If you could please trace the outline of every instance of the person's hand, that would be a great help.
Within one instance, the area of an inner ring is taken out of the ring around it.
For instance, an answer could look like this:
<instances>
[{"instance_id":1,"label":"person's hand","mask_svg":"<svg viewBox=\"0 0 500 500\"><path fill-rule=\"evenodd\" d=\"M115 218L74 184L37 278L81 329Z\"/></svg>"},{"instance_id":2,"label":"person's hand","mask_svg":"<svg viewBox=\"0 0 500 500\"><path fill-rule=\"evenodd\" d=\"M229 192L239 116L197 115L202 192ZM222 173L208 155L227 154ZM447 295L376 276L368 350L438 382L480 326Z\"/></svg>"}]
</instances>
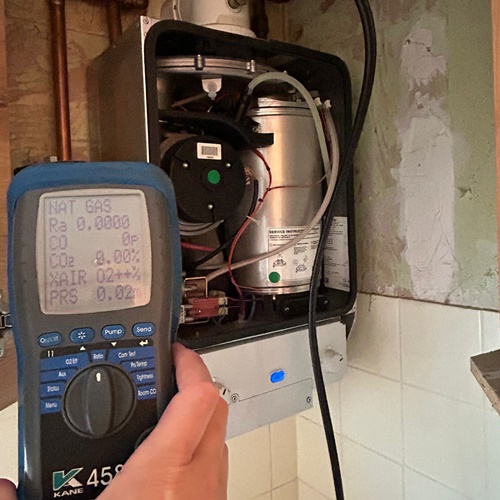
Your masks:
<instances>
[{"instance_id":1,"label":"person's hand","mask_svg":"<svg viewBox=\"0 0 500 500\"><path fill-rule=\"evenodd\" d=\"M16 500L16 488L14 484L10 481L6 479L1 479L0 477L0 500Z\"/></svg>"},{"instance_id":2,"label":"person's hand","mask_svg":"<svg viewBox=\"0 0 500 500\"><path fill-rule=\"evenodd\" d=\"M98 500L144 499L153 500L227 500L228 452L225 443L228 409L226 402L221 398L203 361L196 353L176 343L173 347L173 355L179 392L171 401L155 429L128 460L122 470L98 498Z\"/></svg>"},{"instance_id":3,"label":"person's hand","mask_svg":"<svg viewBox=\"0 0 500 500\"><path fill-rule=\"evenodd\" d=\"M179 391L168 406L156 427L128 460L121 471L98 498L98 500L227 500L228 452L225 443L228 409L227 404L220 397L208 370L199 355L176 343L173 347L173 357ZM0 500L16 500L16 487L7 479L0 479Z\"/></svg>"}]
</instances>

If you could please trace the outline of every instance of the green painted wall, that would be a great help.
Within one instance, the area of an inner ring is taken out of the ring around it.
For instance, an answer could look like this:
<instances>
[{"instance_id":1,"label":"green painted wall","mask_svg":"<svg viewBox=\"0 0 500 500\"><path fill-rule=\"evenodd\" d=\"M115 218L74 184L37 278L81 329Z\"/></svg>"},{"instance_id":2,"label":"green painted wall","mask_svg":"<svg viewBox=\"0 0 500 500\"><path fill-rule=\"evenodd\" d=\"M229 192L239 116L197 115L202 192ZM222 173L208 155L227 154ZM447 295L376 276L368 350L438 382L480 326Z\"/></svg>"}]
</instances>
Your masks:
<instances>
[{"instance_id":1,"label":"green painted wall","mask_svg":"<svg viewBox=\"0 0 500 500\"><path fill-rule=\"evenodd\" d=\"M358 270L360 291L490 309L498 309L498 286L492 61L490 0L371 0L378 33L378 66L373 99L355 162L356 176ZM363 65L363 38L354 0L293 0L287 7L289 41L338 55L347 62L353 81L355 103L359 91Z\"/></svg>"}]
</instances>

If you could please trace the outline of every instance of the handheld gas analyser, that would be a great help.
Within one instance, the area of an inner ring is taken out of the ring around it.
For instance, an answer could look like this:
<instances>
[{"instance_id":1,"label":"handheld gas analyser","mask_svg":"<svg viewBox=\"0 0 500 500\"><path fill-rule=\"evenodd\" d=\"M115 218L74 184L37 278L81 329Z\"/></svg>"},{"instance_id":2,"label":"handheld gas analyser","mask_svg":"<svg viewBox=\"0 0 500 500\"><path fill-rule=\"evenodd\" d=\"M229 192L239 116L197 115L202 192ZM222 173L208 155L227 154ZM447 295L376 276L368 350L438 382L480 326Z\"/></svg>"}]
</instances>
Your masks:
<instances>
[{"instance_id":1,"label":"handheld gas analyser","mask_svg":"<svg viewBox=\"0 0 500 500\"><path fill-rule=\"evenodd\" d=\"M28 167L14 177L8 192L9 230L9 296L18 356L19 386L19 498L30 500L70 496L80 499L94 499L119 471L138 443L156 423L171 397L174 389L171 365L171 346L178 325L181 293L181 255L175 199L170 181L159 168L143 163L63 163Z\"/></svg>"}]
</instances>

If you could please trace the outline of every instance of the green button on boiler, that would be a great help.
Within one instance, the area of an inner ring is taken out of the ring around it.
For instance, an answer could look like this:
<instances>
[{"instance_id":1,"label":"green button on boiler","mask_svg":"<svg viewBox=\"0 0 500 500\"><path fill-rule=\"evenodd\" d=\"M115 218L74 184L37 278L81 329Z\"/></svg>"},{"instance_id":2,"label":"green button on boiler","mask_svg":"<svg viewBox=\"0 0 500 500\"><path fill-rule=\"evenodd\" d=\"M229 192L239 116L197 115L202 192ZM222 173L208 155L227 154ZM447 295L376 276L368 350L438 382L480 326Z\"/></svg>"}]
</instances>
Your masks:
<instances>
[{"instance_id":1,"label":"green button on boiler","mask_svg":"<svg viewBox=\"0 0 500 500\"><path fill-rule=\"evenodd\" d=\"M271 272L269 275L269 279L271 282L272 283L278 283L281 279L281 277L279 273L277 272Z\"/></svg>"},{"instance_id":2,"label":"green button on boiler","mask_svg":"<svg viewBox=\"0 0 500 500\"><path fill-rule=\"evenodd\" d=\"M219 183L221 179L221 176L218 170L213 169L208 172L208 182L214 185L220 184Z\"/></svg>"}]
</instances>

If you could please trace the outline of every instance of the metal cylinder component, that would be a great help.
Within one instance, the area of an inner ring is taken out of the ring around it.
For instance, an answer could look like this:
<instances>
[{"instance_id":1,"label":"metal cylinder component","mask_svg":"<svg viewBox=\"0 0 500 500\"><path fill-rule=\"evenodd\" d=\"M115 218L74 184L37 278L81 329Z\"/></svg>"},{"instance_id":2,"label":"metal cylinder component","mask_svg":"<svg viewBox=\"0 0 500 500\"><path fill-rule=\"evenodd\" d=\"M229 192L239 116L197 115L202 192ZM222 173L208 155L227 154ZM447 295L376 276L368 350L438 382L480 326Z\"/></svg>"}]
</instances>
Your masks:
<instances>
[{"instance_id":1,"label":"metal cylinder component","mask_svg":"<svg viewBox=\"0 0 500 500\"><path fill-rule=\"evenodd\" d=\"M203 84L204 80L220 79L225 86L224 93L235 91L250 80L263 73L273 71L272 67L260 64L253 60L245 60L197 55L181 56L161 57L157 58L157 80L158 102L159 109L168 110L174 103L176 107L183 106L199 99L204 95L208 96ZM174 101L174 93L178 94L181 89L180 100Z\"/></svg>"},{"instance_id":2,"label":"metal cylinder component","mask_svg":"<svg viewBox=\"0 0 500 500\"><path fill-rule=\"evenodd\" d=\"M310 110L305 103L288 102L271 99L260 99L258 108L249 111L248 115L259 124L261 133L274 133L274 145L260 150L269 165L272 175L272 187L279 188L270 191L261 207L255 215L255 220L247 227L235 249L234 262L260 255L286 243L298 235L313 218L322 203L322 184L323 170L318 140ZM278 255L235 271L236 280L239 285L256 289L263 294L281 294L308 291L320 230L319 224L300 243ZM252 152L248 151L241 154L244 167L251 169L259 184L259 199L263 196L269 184L269 176L261 159ZM242 202L238 216L240 221L245 217L248 207Z\"/></svg>"}]
</instances>

